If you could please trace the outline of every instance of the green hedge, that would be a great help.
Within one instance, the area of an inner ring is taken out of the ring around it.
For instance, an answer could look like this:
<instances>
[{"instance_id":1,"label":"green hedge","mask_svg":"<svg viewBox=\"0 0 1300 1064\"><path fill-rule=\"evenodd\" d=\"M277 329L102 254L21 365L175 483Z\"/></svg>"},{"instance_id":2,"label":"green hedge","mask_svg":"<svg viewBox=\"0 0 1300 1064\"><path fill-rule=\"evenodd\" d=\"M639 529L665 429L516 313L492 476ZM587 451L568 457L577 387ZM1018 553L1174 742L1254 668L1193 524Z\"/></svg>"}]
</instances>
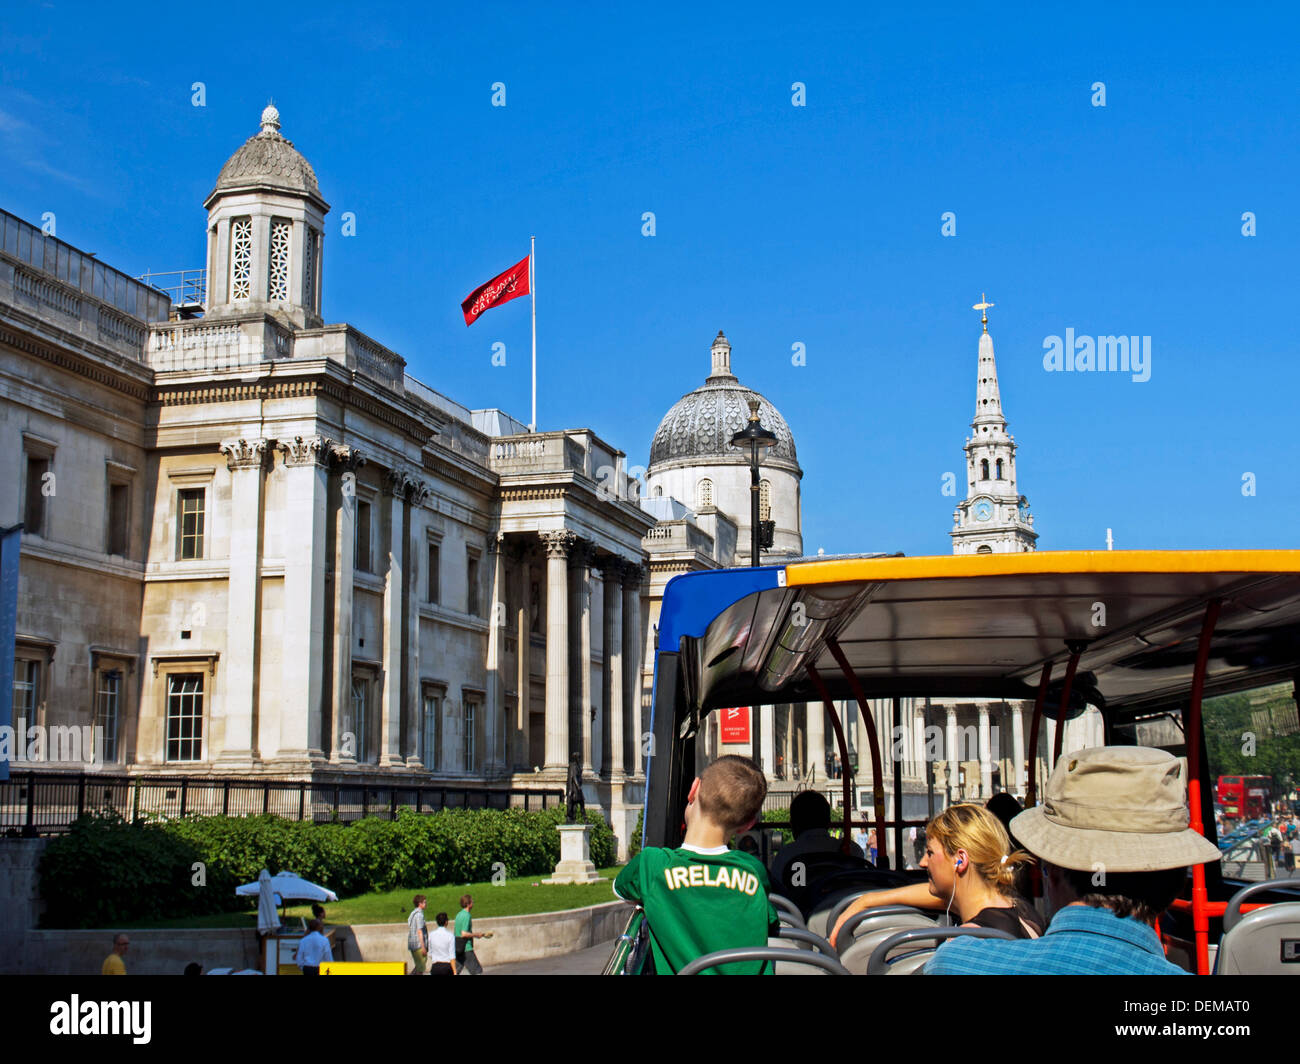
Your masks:
<instances>
[{"instance_id":1,"label":"green hedge","mask_svg":"<svg viewBox=\"0 0 1300 1064\"><path fill-rule=\"evenodd\" d=\"M248 909L248 902L234 897L235 886L255 880L261 868L292 872L331 888L342 897L406 887L423 888L490 880L498 861L508 878L550 872L560 858L557 825L563 822L564 810L558 807L547 810L446 810L422 815L403 809L395 821L370 817L350 825L289 821L273 815L246 817L189 817L162 822L127 823L119 818L90 816L79 819L67 835L51 840L40 866L41 892L47 907L43 923L48 927L105 927L117 922ZM589 812L591 860L600 868L615 863L616 845L612 828L598 813ZM195 885L195 863L202 863L207 885Z\"/></svg>"}]
</instances>

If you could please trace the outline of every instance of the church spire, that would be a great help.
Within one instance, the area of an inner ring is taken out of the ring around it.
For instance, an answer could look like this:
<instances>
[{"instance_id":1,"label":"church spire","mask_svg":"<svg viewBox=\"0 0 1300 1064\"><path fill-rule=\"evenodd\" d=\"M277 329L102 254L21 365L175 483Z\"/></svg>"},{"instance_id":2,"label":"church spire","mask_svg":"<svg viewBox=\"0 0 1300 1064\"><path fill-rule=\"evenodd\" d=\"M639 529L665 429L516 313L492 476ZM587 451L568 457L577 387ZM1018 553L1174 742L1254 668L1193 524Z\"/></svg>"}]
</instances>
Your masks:
<instances>
[{"instance_id":1,"label":"church spire","mask_svg":"<svg viewBox=\"0 0 1300 1064\"><path fill-rule=\"evenodd\" d=\"M1000 395L992 340L987 328L987 309L993 306L982 293L981 302L974 305L972 309L981 310L983 330L979 340L978 356L976 413L972 425L978 432L978 427L983 425L996 426L996 431L1005 432L1006 422L1001 408Z\"/></svg>"}]
</instances>

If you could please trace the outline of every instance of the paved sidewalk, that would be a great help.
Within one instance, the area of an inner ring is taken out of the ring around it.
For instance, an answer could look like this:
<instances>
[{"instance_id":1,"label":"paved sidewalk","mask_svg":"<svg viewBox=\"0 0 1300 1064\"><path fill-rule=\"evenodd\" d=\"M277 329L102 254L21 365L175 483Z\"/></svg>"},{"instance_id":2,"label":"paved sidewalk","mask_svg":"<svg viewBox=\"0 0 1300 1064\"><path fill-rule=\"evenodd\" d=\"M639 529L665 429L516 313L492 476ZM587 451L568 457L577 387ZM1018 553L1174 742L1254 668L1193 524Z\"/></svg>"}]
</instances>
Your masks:
<instances>
[{"instance_id":1,"label":"paved sidewalk","mask_svg":"<svg viewBox=\"0 0 1300 1064\"><path fill-rule=\"evenodd\" d=\"M485 969L485 975L599 975L605 963L613 952L614 939L607 942L573 953L542 959L495 966Z\"/></svg>"}]
</instances>

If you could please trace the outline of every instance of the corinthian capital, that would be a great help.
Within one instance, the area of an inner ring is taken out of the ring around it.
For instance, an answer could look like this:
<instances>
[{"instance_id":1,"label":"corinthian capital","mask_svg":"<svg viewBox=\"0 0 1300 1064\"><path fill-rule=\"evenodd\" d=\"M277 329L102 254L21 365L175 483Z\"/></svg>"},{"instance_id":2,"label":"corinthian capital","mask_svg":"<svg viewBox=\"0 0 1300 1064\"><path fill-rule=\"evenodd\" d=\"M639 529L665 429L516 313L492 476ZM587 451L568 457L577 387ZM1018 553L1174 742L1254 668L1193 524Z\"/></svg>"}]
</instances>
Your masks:
<instances>
[{"instance_id":1,"label":"corinthian capital","mask_svg":"<svg viewBox=\"0 0 1300 1064\"><path fill-rule=\"evenodd\" d=\"M411 484L412 479L406 471L401 469L391 469L385 474L384 485L387 494L404 499Z\"/></svg>"},{"instance_id":2,"label":"corinthian capital","mask_svg":"<svg viewBox=\"0 0 1300 1064\"><path fill-rule=\"evenodd\" d=\"M539 533L545 548L548 558L566 558L570 550L577 541L576 533L566 530L544 531Z\"/></svg>"},{"instance_id":3,"label":"corinthian capital","mask_svg":"<svg viewBox=\"0 0 1300 1064\"><path fill-rule=\"evenodd\" d=\"M333 445L330 449L330 456L335 470L341 473L354 472L366 464L367 458L356 448L349 445Z\"/></svg>"},{"instance_id":4,"label":"corinthian capital","mask_svg":"<svg viewBox=\"0 0 1300 1064\"><path fill-rule=\"evenodd\" d=\"M284 453L285 466L323 465L328 461L331 442L328 438L318 435L296 436L287 441L280 441L279 447Z\"/></svg>"},{"instance_id":5,"label":"corinthian capital","mask_svg":"<svg viewBox=\"0 0 1300 1064\"><path fill-rule=\"evenodd\" d=\"M223 441L220 445L220 451L226 458L229 470L244 469L261 469L264 463L268 441L264 438L247 439L239 438Z\"/></svg>"},{"instance_id":6,"label":"corinthian capital","mask_svg":"<svg viewBox=\"0 0 1300 1064\"><path fill-rule=\"evenodd\" d=\"M569 551L569 568L586 568L592 565L595 558L596 547L589 541L578 538Z\"/></svg>"},{"instance_id":7,"label":"corinthian capital","mask_svg":"<svg viewBox=\"0 0 1300 1064\"><path fill-rule=\"evenodd\" d=\"M622 578L624 588L630 590L639 590L644 581L647 571L645 566L632 562L626 562L623 568Z\"/></svg>"},{"instance_id":8,"label":"corinthian capital","mask_svg":"<svg viewBox=\"0 0 1300 1064\"><path fill-rule=\"evenodd\" d=\"M417 508L422 507L432 493L432 486L427 482L412 476L410 479L409 492L410 503Z\"/></svg>"}]
</instances>

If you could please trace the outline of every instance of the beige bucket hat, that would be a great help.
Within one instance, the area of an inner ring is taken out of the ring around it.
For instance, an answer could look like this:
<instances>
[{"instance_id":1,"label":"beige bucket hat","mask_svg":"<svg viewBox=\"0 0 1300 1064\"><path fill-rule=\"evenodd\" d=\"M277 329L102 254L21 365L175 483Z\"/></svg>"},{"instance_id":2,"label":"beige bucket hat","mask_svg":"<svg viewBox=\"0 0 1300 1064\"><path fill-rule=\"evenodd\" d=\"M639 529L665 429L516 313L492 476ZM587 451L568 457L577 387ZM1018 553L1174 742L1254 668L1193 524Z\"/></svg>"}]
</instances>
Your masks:
<instances>
[{"instance_id":1,"label":"beige bucket hat","mask_svg":"<svg viewBox=\"0 0 1300 1064\"><path fill-rule=\"evenodd\" d=\"M1096 747L1062 756L1047 782L1043 804L1018 815L1011 821L1011 831L1025 848L1044 861L1066 869L1092 871L1098 863L1111 872L1145 872L1188 866L1222 859L1217 847L1189 827L1186 761L1161 750L1142 747Z\"/></svg>"}]
</instances>

